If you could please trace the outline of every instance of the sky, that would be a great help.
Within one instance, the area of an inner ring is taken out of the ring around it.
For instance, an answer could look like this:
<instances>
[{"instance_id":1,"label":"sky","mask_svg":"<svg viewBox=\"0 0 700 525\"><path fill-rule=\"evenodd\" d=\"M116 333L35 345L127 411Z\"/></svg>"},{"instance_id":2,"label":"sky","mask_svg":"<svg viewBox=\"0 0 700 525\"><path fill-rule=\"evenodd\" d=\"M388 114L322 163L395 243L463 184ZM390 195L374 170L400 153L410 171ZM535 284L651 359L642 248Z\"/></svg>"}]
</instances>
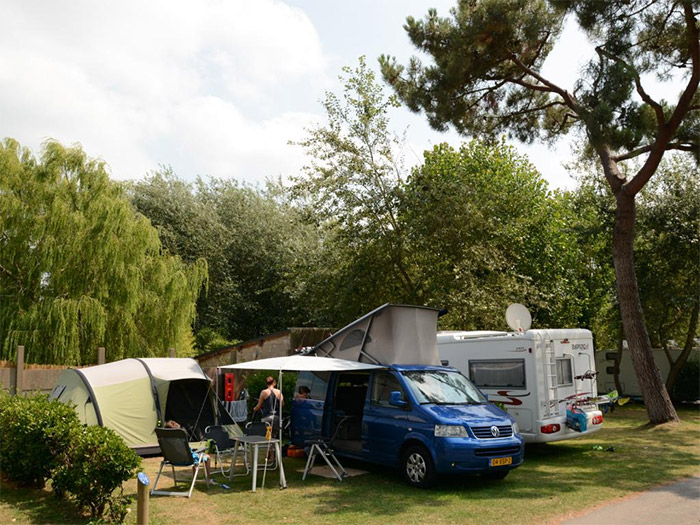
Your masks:
<instances>
[{"instance_id":1,"label":"sky","mask_svg":"<svg viewBox=\"0 0 700 525\"><path fill-rule=\"evenodd\" d=\"M415 53L402 26L407 16L423 17L431 6L446 16L453 1L384 0L343 2L323 0L196 0L165 0L102 2L91 0L0 0L3 15L0 19L0 138L11 137L38 154L43 142L52 138L66 145L80 143L89 156L105 160L114 179L139 179L162 166L170 166L179 177L192 180L199 175L233 179L259 185L268 177L295 175L307 161L300 147L288 143L305 137L305 129L325 120L321 102L326 91L340 92L338 77L343 66L355 67L361 54L375 71L380 54L395 55L403 64ZM392 126L399 132L407 130L406 164L419 163L424 150L444 141L457 145L465 139L452 132L440 133L429 128L424 117L402 107L391 114ZM570 28L565 31L562 46L555 48L543 70L568 89L591 47L584 36ZM570 145L563 140L556 148L517 145L554 188L572 188L575 184L562 165L570 156Z\"/></svg>"}]
</instances>

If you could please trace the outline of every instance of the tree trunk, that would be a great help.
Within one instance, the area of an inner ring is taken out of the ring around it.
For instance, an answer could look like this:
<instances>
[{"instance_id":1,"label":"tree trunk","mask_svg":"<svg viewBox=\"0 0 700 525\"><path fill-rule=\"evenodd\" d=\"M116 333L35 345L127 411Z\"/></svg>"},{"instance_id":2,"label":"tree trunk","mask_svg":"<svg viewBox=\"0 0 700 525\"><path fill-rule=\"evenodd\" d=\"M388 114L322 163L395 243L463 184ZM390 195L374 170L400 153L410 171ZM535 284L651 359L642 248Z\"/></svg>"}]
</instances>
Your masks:
<instances>
[{"instance_id":1,"label":"tree trunk","mask_svg":"<svg viewBox=\"0 0 700 525\"><path fill-rule=\"evenodd\" d=\"M670 421L678 421L678 417L672 404L658 368L654 360L650 342L643 315L634 265L634 253L635 197L620 189L616 194L617 205L613 238L613 253L619 301L624 330L638 382L644 399L649 419L652 424L658 424Z\"/></svg>"},{"instance_id":2,"label":"tree trunk","mask_svg":"<svg viewBox=\"0 0 700 525\"><path fill-rule=\"evenodd\" d=\"M698 325L700 310L700 299L696 298L691 315L686 339L683 350L677 360L671 364L668 376L666 380L666 387L668 392L671 393L681 370L687 361L694 344L694 340Z\"/></svg>"}]
</instances>

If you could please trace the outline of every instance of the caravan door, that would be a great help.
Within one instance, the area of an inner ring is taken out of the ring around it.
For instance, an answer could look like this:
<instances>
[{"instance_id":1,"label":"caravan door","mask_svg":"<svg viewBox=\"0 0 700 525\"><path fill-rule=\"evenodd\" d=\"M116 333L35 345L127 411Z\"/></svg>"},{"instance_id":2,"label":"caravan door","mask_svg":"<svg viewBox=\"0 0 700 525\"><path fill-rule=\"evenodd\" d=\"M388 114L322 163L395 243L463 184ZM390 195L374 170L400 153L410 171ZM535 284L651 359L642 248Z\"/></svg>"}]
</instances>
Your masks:
<instances>
[{"instance_id":1,"label":"caravan door","mask_svg":"<svg viewBox=\"0 0 700 525\"><path fill-rule=\"evenodd\" d=\"M575 399L598 397L595 377L585 378L587 372L595 372L592 336L587 330L573 330L551 330L545 337L551 340L554 348L557 394L561 412L565 413L566 407Z\"/></svg>"}]
</instances>

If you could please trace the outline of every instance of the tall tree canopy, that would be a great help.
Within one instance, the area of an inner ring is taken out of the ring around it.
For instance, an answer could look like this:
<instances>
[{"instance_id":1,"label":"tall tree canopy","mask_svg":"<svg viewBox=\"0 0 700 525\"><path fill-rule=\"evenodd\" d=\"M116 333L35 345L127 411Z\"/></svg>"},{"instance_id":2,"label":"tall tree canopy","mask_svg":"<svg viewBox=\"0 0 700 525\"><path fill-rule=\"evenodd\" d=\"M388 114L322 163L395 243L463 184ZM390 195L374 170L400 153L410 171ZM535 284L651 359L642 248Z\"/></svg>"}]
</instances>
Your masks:
<instances>
[{"instance_id":1,"label":"tall tree canopy","mask_svg":"<svg viewBox=\"0 0 700 525\"><path fill-rule=\"evenodd\" d=\"M208 262L210 282L207 292L200 295L197 305L197 343L200 351L208 350L212 346L234 340L243 340L311 321L304 314L304 305L297 296L299 282L295 274L295 266L306 250L308 227L300 223L297 212L275 197L279 191L271 185L266 191L223 180L199 180L192 184L178 179L169 168L165 168L130 186L129 195L135 208L149 218L158 229L164 246L187 262L202 258Z\"/></svg>"},{"instance_id":2,"label":"tall tree canopy","mask_svg":"<svg viewBox=\"0 0 700 525\"><path fill-rule=\"evenodd\" d=\"M401 139L392 129L388 115L396 103L394 97L387 96L362 58L357 69L344 68L342 96L328 93L324 102L328 121L309 130L306 138L300 142L311 159L304 175L297 177L291 192L306 209L307 220L320 226L321 240L310 261L305 281L310 303L317 305L327 325L340 325L387 301L429 305L450 310L441 320L441 327L493 329L503 324L503 313L510 302L526 302L533 310L539 323L575 324L585 303L585 289L574 279L577 245L568 231L567 212L527 160L504 143L490 145L476 140L457 149L443 144L424 154L424 164L409 172L401 166Z\"/></svg>"},{"instance_id":3,"label":"tall tree canopy","mask_svg":"<svg viewBox=\"0 0 700 525\"><path fill-rule=\"evenodd\" d=\"M414 297L415 285L406 258L403 230L397 216L402 182L405 175L401 156L402 140L390 127L389 111L399 104L395 97L387 95L362 56L355 70L345 66L340 79L344 87L341 96L327 91L323 103L327 116L327 121L307 130L307 136L296 144L304 148L309 160L303 174L294 178L291 193L297 204L303 208L309 222L318 224L321 237L309 275L308 290L321 312L318 316L326 325L348 322L365 312L387 301L404 302Z\"/></svg>"},{"instance_id":4,"label":"tall tree canopy","mask_svg":"<svg viewBox=\"0 0 700 525\"><path fill-rule=\"evenodd\" d=\"M508 0L461 0L446 19L431 9L424 20L408 18L405 27L414 45L433 59L427 67L414 57L406 68L387 56L380 58L384 78L413 111L424 110L432 125L441 129L450 124L463 133L491 135L505 131L525 141L554 139L576 127L586 135L589 153L596 156L617 203L613 247L618 294L624 329L651 422L657 423L678 419L655 363L643 315L634 266L633 247L635 219L635 197L653 175L667 150L691 151L698 157L700 101L696 92L700 81L700 44L697 18L698 2L693 0L632 0L625 2L534 0L515 2ZM543 76L542 65L561 34L566 16L573 16L594 45L596 53L570 92ZM650 74L667 78L674 74L684 79L681 92L671 100L656 100L645 85ZM633 158L641 159L639 168L626 173L619 164Z\"/></svg>"},{"instance_id":5,"label":"tall tree canopy","mask_svg":"<svg viewBox=\"0 0 700 525\"><path fill-rule=\"evenodd\" d=\"M108 360L132 356L166 355L169 347L175 347L182 355L191 351L192 338L191 327L195 314L195 300L207 277L206 262L199 260L187 266L179 258L162 253L157 231L144 216L134 213L120 186L110 181L104 163L91 159L78 147L66 148L55 142L47 143L39 160L9 138L0 147L0 355L2 359L15 359L16 345L25 345L27 362L75 365L96 363L97 346L105 346Z\"/></svg>"},{"instance_id":6,"label":"tall tree canopy","mask_svg":"<svg viewBox=\"0 0 700 525\"><path fill-rule=\"evenodd\" d=\"M700 304L700 176L697 165L690 159L674 156L659 166L659 177L652 180L639 195L637 204L638 218L635 243L635 257L641 297L652 346L664 349L672 372L665 378L667 389L671 392L680 371L685 364L696 342ZM587 271L591 273L592 309L585 322L594 329L598 343L603 348L622 347L619 318L614 291L614 274L611 270L612 238L614 211L611 205L610 188L601 181L587 180L569 196L575 213L577 235L581 244L587 246L589 261ZM674 347L674 341L683 352L675 360L668 350Z\"/></svg>"},{"instance_id":7,"label":"tall tree canopy","mask_svg":"<svg viewBox=\"0 0 700 525\"><path fill-rule=\"evenodd\" d=\"M413 171L405 187L400 217L407 235L407 244L415 269L420 302L448 308L449 313L441 319L441 327L455 329L491 329L506 328L503 316L506 306L513 302L525 303L533 313L535 326L577 325L588 298L586 287L578 280L580 249L571 229L571 218L562 195L549 192L546 183L527 160L504 142L488 144L475 140L456 149L443 144L424 154L424 164Z\"/></svg>"}]
</instances>

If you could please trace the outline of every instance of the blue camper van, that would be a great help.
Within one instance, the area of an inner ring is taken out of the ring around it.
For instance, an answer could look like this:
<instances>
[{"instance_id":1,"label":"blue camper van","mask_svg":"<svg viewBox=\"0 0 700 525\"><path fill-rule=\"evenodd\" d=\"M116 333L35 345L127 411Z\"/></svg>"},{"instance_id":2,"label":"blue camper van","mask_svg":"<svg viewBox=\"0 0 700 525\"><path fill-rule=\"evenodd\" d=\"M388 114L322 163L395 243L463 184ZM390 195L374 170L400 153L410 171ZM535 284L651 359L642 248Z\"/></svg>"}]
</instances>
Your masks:
<instances>
[{"instance_id":1,"label":"blue camper van","mask_svg":"<svg viewBox=\"0 0 700 525\"><path fill-rule=\"evenodd\" d=\"M417 365L392 365L364 372L303 372L298 375L296 392L304 392L293 400L291 423L292 443L302 447L315 438L333 439L333 449L337 455L399 468L410 485L425 487L432 485L439 474L456 473L462 474L477 473L489 478L501 479L524 461L524 446L515 421L506 413L488 401L472 382L453 367Z\"/></svg>"}]
</instances>

